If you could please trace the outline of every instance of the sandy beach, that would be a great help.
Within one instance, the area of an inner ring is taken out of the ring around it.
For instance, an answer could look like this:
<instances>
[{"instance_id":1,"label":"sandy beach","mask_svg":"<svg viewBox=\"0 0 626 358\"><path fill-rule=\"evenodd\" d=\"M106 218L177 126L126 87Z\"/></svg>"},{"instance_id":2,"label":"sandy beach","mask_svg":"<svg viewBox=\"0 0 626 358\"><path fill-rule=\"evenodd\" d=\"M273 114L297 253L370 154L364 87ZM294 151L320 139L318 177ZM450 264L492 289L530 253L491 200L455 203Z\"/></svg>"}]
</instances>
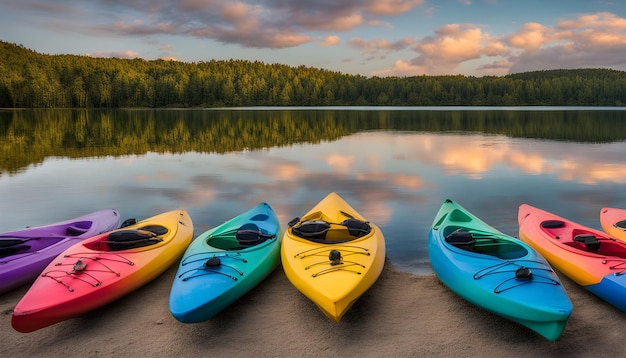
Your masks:
<instances>
[{"instance_id":1,"label":"sandy beach","mask_svg":"<svg viewBox=\"0 0 626 358\"><path fill-rule=\"evenodd\" d=\"M560 275L573 303L574 309L565 331L558 341L550 342L526 328L482 310L463 300L443 286L434 275L418 276L396 270L388 261L382 274L374 286L358 300L338 325L326 318L317 307L292 286L280 268L258 287L212 320L195 324L181 324L172 317L168 309L168 295L177 267L171 268L156 280L131 294L96 311L28 334L16 332L10 325L12 309L27 290L25 286L0 296L1 327L0 356L5 357L319 357L345 356L376 357L590 357L610 356L626 356L626 342L623 337L626 315Z\"/></svg>"}]
</instances>

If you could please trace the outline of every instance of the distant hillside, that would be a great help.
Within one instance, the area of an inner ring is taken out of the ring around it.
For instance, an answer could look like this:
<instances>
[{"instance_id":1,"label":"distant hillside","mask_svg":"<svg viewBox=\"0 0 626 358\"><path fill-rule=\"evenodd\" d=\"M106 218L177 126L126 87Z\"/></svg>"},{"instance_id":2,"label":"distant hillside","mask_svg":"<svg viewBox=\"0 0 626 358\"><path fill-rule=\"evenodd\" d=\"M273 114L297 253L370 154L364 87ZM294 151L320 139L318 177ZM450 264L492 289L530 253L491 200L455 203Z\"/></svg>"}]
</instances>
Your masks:
<instances>
[{"instance_id":1,"label":"distant hillside","mask_svg":"<svg viewBox=\"0 0 626 358\"><path fill-rule=\"evenodd\" d=\"M589 69L540 71L500 76L475 77L469 76L432 76L369 78L302 66L297 67L239 60L186 63L176 61L104 58L70 55L44 55L15 44L0 41L0 108L61 108L190 107L275 106L424 106L454 105L459 106L623 106L626 102L626 72L603 69Z\"/></svg>"}]
</instances>

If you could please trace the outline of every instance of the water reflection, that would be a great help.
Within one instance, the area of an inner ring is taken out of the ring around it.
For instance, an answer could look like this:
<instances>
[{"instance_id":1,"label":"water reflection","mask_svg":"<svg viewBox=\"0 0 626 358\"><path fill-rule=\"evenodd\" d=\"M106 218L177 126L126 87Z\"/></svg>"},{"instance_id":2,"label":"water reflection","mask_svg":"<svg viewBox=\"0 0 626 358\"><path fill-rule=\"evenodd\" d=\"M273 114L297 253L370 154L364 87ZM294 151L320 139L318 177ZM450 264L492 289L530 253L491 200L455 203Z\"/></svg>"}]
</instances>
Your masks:
<instances>
[{"instance_id":1,"label":"water reflection","mask_svg":"<svg viewBox=\"0 0 626 358\"><path fill-rule=\"evenodd\" d=\"M2 128L1 137L17 146L1 145L6 155L0 180L0 231L52 222L107 207L118 208L123 216L141 218L178 207L186 208L192 216L198 234L263 201L273 205L283 225L307 211L330 191L336 191L366 217L380 226L386 236L389 258L394 265L411 272L422 273L430 271L426 249L427 233L435 213L445 198L452 198L487 222L506 233L517 236L517 206L528 203L598 228L598 213L602 206L626 207L625 177L623 126L613 126L617 111L605 121L597 114L552 114L557 122L595 120L595 132L590 134L584 125L577 141L554 140L538 136L509 135L506 125L530 126L522 120L532 115L526 112L513 122L513 114L501 111L502 123L485 119L491 115L473 112L478 126L490 123L488 131L477 128L462 130L471 120L450 124L449 118L466 118L468 114L397 112L397 119L393 112L289 111L236 111L227 114L234 123L201 111L176 111L162 119L152 110L145 120L129 119L126 111L118 117L111 113L106 121L94 114L97 124L83 121L80 126L87 127L80 143L70 129L76 129L75 112L69 118L56 114L43 118L20 118L14 115ZM205 138L229 133L230 138ZM444 126L443 130L414 128ZM604 137L603 142L581 139ZM28 135L32 128L45 132ZM152 132L144 127L161 128ZM103 130L107 125L116 130Z\"/></svg>"}]
</instances>

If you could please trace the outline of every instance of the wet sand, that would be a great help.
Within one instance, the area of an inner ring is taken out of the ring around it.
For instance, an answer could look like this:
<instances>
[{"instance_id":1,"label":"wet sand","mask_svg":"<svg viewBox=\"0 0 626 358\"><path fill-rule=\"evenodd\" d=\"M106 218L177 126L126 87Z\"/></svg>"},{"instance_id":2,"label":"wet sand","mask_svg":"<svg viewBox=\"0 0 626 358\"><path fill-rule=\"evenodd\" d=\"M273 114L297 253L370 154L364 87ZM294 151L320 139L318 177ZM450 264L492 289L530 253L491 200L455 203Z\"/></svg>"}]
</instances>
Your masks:
<instances>
[{"instance_id":1,"label":"wet sand","mask_svg":"<svg viewBox=\"0 0 626 358\"><path fill-rule=\"evenodd\" d=\"M560 275L575 308L565 330L559 341L551 342L522 326L489 313L463 300L447 289L434 275L419 276L397 271L388 262L380 278L372 288L356 302L339 324L332 322L311 302L292 286L280 268L258 287L211 320L195 324L181 324L172 317L168 309L168 298L176 267L172 267L155 281L123 298L88 314L27 334L14 331L10 324L12 309L27 290L23 287L0 296L1 327L0 356L6 357L314 357L350 356L375 357L626 357L626 341L624 337L626 315Z\"/></svg>"}]
</instances>

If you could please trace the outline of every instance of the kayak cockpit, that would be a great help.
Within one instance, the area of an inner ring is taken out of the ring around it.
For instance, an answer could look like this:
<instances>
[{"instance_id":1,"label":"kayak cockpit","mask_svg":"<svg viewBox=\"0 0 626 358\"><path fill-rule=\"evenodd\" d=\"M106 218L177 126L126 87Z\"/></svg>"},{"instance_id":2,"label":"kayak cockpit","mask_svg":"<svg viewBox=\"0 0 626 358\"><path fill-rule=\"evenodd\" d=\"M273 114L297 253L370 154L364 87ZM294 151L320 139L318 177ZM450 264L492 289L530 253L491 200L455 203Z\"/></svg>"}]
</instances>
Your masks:
<instances>
[{"instance_id":1,"label":"kayak cockpit","mask_svg":"<svg viewBox=\"0 0 626 358\"><path fill-rule=\"evenodd\" d=\"M584 252L588 252L604 256L612 256L622 258L626 258L626 243L623 243L610 238L598 237L591 234L580 234L573 237L572 241L563 242L568 246Z\"/></svg>"},{"instance_id":2,"label":"kayak cockpit","mask_svg":"<svg viewBox=\"0 0 626 358\"><path fill-rule=\"evenodd\" d=\"M449 233L444 236L447 243L463 250L496 257L503 259L515 259L524 257L528 255L528 250L522 245L512 240L503 239L502 237L484 232L480 232L466 231L462 228L447 227Z\"/></svg>"},{"instance_id":3,"label":"kayak cockpit","mask_svg":"<svg viewBox=\"0 0 626 358\"><path fill-rule=\"evenodd\" d=\"M162 235L167 233L168 229L159 225L152 225L136 229L130 229L115 231L101 237L100 239L84 243L84 246L90 249L100 251L119 251L149 246L156 244L163 241Z\"/></svg>"},{"instance_id":4,"label":"kayak cockpit","mask_svg":"<svg viewBox=\"0 0 626 358\"><path fill-rule=\"evenodd\" d=\"M238 250L258 245L269 239L273 239L277 235L264 233L259 227L259 226L253 223L246 223L237 229L213 234L206 240L207 244L215 248L223 250ZM266 221L268 215L264 215Z\"/></svg>"},{"instance_id":5,"label":"kayak cockpit","mask_svg":"<svg viewBox=\"0 0 626 358\"><path fill-rule=\"evenodd\" d=\"M626 258L626 244L613 238L600 236L590 231L573 227L560 220L548 220L541 223L542 230L550 237L562 244L580 251L606 256L613 256L622 258Z\"/></svg>"}]
</instances>

